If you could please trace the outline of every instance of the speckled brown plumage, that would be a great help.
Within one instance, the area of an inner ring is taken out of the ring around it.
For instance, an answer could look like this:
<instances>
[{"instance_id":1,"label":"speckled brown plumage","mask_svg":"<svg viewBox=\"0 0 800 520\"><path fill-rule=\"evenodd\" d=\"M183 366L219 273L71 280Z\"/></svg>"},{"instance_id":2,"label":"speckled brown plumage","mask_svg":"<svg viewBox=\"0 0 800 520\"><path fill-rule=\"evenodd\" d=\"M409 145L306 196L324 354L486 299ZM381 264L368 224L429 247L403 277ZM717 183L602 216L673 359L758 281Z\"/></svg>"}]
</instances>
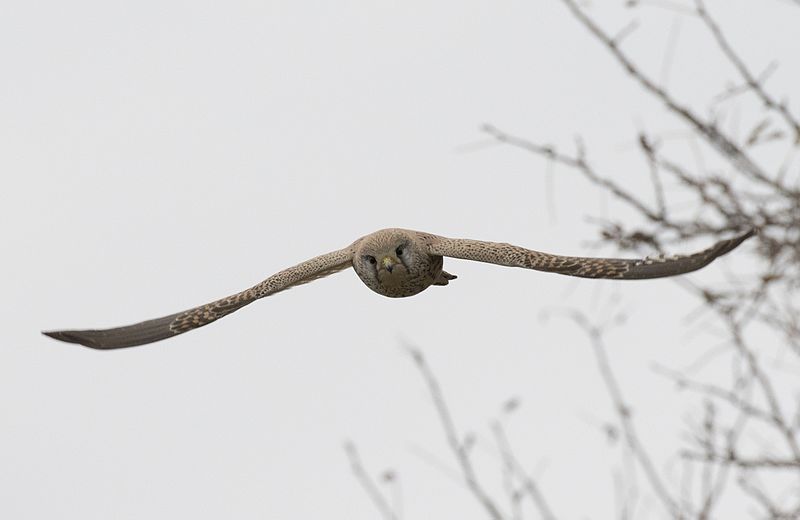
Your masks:
<instances>
[{"instance_id":1,"label":"speckled brown plumage","mask_svg":"<svg viewBox=\"0 0 800 520\"><path fill-rule=\"evenodd\" d=\"M451 239L441 237L433 240L430 246L430 253L437 255L496 264L512 267L519 267L585 278L621 279L643 279L673 276L695 271L707 265L716 258L727 253L755 234L755 229L731 239L721 241L709 248L695 254L637 259L622 259L560 256L526 249L512 244L479 241L467 239Z\"/></svg>"},{"instance_id":2,"label":"speckled brown plumage","mask_svg":"<svg viewBox=\"0 0 800 520\"><path fill-rule=\"evenodd\" d=\"M363 282L374 291L387 297L407 297L418 293L433 285L447 285L455 276L443 270L443 256L537 270L585 278L640 279L674 276L700 269L718 257L727 253L755 233L754 229L732 239L724 240L705 250L689 255L639 259L615 259L561 256L530 250L509 244L462 239L453 239L411 230L392 228L378 231L359 239L346 248L322 255L277 273L251 288L211 303L171 315L123 327L95 330L67 330L43 332L48 336L67 342L78 343L95 349L114 349L156 342L204 326L255 301L295 286L304 284L352 266Z\"/></svg>"}]
</instances>

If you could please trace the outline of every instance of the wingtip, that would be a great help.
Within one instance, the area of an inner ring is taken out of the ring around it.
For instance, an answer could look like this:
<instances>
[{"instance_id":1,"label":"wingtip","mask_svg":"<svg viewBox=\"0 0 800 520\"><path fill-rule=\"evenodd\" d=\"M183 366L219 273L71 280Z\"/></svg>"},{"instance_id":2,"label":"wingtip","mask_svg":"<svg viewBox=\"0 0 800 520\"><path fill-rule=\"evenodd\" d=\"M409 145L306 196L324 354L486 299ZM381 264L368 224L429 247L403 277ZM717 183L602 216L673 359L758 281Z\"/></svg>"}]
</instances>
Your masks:
<instances>
[{"instance_id":1,"label":"wingtip","mask_svg":"<svg viewBox=\"0 0 800 520\"><path fill-rule=\"evenodd\" d=\"M74 340L70 338L69 334L65 331L42 331L41 333L44 335L60 341L69 342L74 342Z\"/></svg>"},{"instance_id":2,"label":"wingtip","mask_svg":"<svg viewBox=\"0 0 800 520\"><path fill-rule=\"evenodd\" d=\"M737 246L746 240L750 238L759 234L760 230L756 227L752 227L744 233L735 238L730 241L736 244L734 246L735 248Z\"/></svg>"},{"instance_id":3,"label":"wingtip","mask_svg":"<svg viewBox=\"0 0 800 520\"><path fill-rule=\"evenodd\" d=\"M713 251L712 256L715 258L726 254L732 251L748 239L758 234L759 230L755 226L745 232L730 239L721 241L714 246L712 246Z\"/></svg>"},{"instance_id":4,"label":"wingtip","mask_svg":"<svg viewBox=\"0 0 800 520\"><path fill-rule=\"evenodd\" d=\"M742 235L741 236L743 240L757 235L760 233L760 229L756 227L751 227L749 230Z\"/></svg>"},{"instance_id":5,"label":"wingtip","mask_svg":"<svg viewBox=\"0 0 800 520\"><path fill-rule=\"evenodd\" d=\"M79 344L86 347L94 349L103 349L86 337L81 337L78 331L42 331L43 336L44 335L63 342Z\"/></svg>"}]
</instances>

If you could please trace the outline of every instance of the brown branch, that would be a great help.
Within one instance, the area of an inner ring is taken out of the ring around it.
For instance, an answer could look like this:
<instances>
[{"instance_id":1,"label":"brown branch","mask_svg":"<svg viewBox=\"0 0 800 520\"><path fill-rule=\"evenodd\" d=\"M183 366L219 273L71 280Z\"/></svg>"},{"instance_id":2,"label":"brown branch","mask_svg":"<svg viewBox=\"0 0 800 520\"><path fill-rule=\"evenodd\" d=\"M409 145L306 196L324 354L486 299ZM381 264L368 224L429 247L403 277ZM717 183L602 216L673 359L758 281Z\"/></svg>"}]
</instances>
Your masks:
<instances>
[{"instance_id":1,"label":"brown branch","mask_svg":"<svg viewBox=\"0 0 800 520\"><path fill-rule=\"evenodd\" d=\"M756 356L744 341L740 323L735 320L731 314L727 314L726 316L735 346L740 355L746 363L751 373L766 399L772 421L785 440L795 460L800 460L800 447L794 430L791 424L785 421L773 383L760 366Z\"/></svg>"},{"instance_id":2,"label":"brown branch","mask_svg":"<svg viewBox=\"0 0 800 520\"><path fill-rule=\"evenodd\" d=\"M498 507L480 483L469 456L468 445L461 441L439 384L433 373L427 364L421 351L409 346L408 351L424 379L429 391L444 431L447 443L458 461L464 481L471 493L483 507L493 520L503 520L504 516L500 511Z\"/></svg>"},{"instance_id":3,"label":"brown branch","mask_svg":"<svg viewBox=\"0 0 800 520\"><path fill-rule=\"evenodd\" d=\"M771 520L796 520L800 512L800 508L797 508L793 511L781 511L766 494L749 479L742 475L738 482L741 489L760 504L768 513Z\"/></svg>"},{"instance_id":4,"label":"brown branch","mask_svg":"<svg viewBox=\"0 0 800 520\"><path fill-rule=\"evenodd\" d=\"M639 139L639 143L640 147L644 152L648 162L651 180L658 209L658 214L664 221L667 217L666 199L658 165L655 159L654 151L648 139L644 134L640 134Z\"/></svg>"},{"instance_id":5,"label":"brown branch","mask_svg":"<svg viewBox=\"0 0 800 520\"><path fill-rule=\"evenodd\" d=\"M364 469L359 456L355 445L351 442L346 442L344 448L350 462L352 470L356 478L362 486L368 496L380 513L382 518L389 520L398 520L399 516L395 512L381 493L378 487L369 476Z\"/></svg>"},{"instance_id":6,"label":"brown branch","mask_svg":"<svg viewBox=\"0 0 800 520\"><path fill-rule=\"evenodd\" d=\"M719 26L706 9L703 0L695 0L697 14L708 27L723 53L734 66L745 81L746 85L761 99L765 106L781 115L787 125L791 127L795 135L795 144L800 144L800 124L790 112L784 103L779 103L765 92L760 81L755 78L738 55L732 48Z\"/></svg>"},{"instance_id":7,"label":"brown branch","mask_svg":"<svg viewBox=\"0 0 800 520\"><path fill-rule=\"evenodd\" d=\"M750 417L757 418L768 424L772 424L774 419L771 413L765 411L753 405L744 399L735 392L710 384L703 383L690 379L675 371L670 370L663 367L656 367L656 371L669 378L675 382L680 387L685 388L726 402L734 408L745 413Z\"/></svg>"},{"instance_id":8,"label":"brown branch","mask_svg":"<svg viewBox=\"0 0 800 520\"><path fill-rule=\"evenodd\" d=\"M495 127L487 124L482 126L482 130L500 142L523 149L579 171L590 181L610 191L618 198L632 206L652 221L663 221L662 216L656 211L649 208L638 200L635 196L610 179L600 176L587 162L582 152L574 156L567 155L559 152L552 146L542 145L517 137L502 131Z\"/></svg>"},{"instance_id":9,"label":"brown branch","mask_svg":"<svg viewBox=\"0 0 800 520\"><path fill-rule=\"evenodd\" d=\"M730 160L744 173L754 180L771 187L786 191L791 191L770 177L737 145L718 128L715 124L707 122L687 107L681 104L642 72L607 33L600 28L594 20L584 13L574 0L561 0L570 11L611 53L629 74L648 92L664 103L668 109L681 118L697 131L713 147L724 157ZM800 192L793 192L795 196L800 197Z\"/></svg>"},{"instance_id":10,"label":"brown branch","mask_svg":"<svg viewBox=\"0 0 800 520\"><path fill-rule=\"evenodd\" d=\"M715 453L699 453L686 451L682 453L682 457L689 460L702 461L735 466L740 468L751 469L761 469L765 468L797 470L800 469L800 459L780 459L767 457L749 458L744 458L736 453L729 453L725 454Z\"/></svg>"},{"instance_id":11,"label":"brown branch","mask_svg":"<svg viewBox=\"0 0 800 520\"><path fill-rule=\"evenodd\" d=\"M715 208L726 219L722 225L716 225L703 219L677 220L668 216L664 199L663 188L656 173L651 172L651 178L656 194L657 209L650 208L635 195L611 179L601 176L588 162L583 151L570 155L557 151L553 146L539 144L513 135L487 124L482 126L482 130L493 137L499 142L522 149L578 171L589 181L605 190L640 213L649 221L675 233L680 237L693 237L701 234L714 236L738 231L742 228L760 224L759 219L748 216L738 202L731 199L732 195L728 185L720 179L695 179L675 163L662 158L644 135L639 135L639 143L652 167L656 166L671 174L682 183L696 192L701 201ZM645 242L660 250L660 244L651 237L647 237L641 234L635 234L625 240L622 236L616 237L621 246L625 242ZM713 186L717 187L725 197L725 201L710 192Z\"/></svg>"},{"instance_id":12,"label":"brown branch","mask_svg":"<svg viewBox=\"0 0 800 520\"><path fill-rule=\"evenodd\" d=\"M541 517L545 520L555 520L555 517L545 499L534 479L526 472L514 453L508 440L504 429L498 421L493 424L493 429L504 463L509 471L521 481L523 488L537 509Z\"/></svg>"},{"instance_id":13,"label":"brown branch","mask_svg":"<svg viewBox=\"0 0 800 520\"><path fill-rule=\"evenodd\" d=\"M701 207L708 206L714 209L726 222L727 226L714 226L708 223L697 220L691 224L680 224L686 234L709 233L715 234L734 231L746 226L758 226L757 219L749 215L738 199L727 181L719 178L696 178L675 162L663 157L644 134L640 134L639 139L640 147L654 170L662 170L671 175L677 180L696 194L702 203ZM665 209L662 213L662 221L667 221ZM660 187L660 183L656 188L658 193ZM716 190L720 195L711 192ZM662 198L664 191L660 189Z\"/></svg>"},{"instance_id":14,"label":"brown branch","mask_svg":"<svg viewBox=\"0 0 800 520\"><path fill-rule=\"evenodd\" d=\"M572 311L567 313L574 322L584 330L589 337L593 348L598 368L618 416L627 446L643 471L656 496L667 511L675 518L683 518L684 515L678 503L671 495L664 484L651 458L647 452L638 435L631 414L629 406L626 402L610 364L602 337L601 329L591 324L583 314L577 311Z\"/></svg>"}]
</instances>

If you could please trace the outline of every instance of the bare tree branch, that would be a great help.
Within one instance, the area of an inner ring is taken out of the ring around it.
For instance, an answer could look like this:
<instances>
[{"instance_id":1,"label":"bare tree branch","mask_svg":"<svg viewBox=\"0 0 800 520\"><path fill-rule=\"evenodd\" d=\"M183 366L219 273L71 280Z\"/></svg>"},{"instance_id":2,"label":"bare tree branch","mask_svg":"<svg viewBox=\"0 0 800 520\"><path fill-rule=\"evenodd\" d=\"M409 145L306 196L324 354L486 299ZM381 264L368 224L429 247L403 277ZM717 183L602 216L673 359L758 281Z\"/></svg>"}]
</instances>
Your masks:
<instances>
[{"instance_id":1,"label":"bare tree branch","mask_svg":"<svg viewBox=\"0 0 800 520\"><path fill-rule=\"evenodd\" d=\"M523 488L534 504L543 520L555 520L555 517L544 496L535 481L525 470L513 452L505 431L503 427L498 421L493 424L493 430L505 464L508 469L512 474L521 481Z\"/></svg>"},{"instance_id":2,"label":"bare tree branch","mask_svg":"<svg viewBox=\"0 0 800 520\"><path fill-rule=\"evenodd\" d=\"M677 101L662 88L644 74L620 48L616 41L606 33L589 17L578 6L574 0L561 0L578 20L600 41L604 44L611 53L632 77L636 79L643 88L660 100L675 114L679 116L706 139L708 143L718 150L721 156L729 159L752 179L771 187L783 190L789 189L768 176L764 170L759 166L737 145L718 128L715 124L705 121L690 109ZM800 192L793 191L795 197L800 197Z\"/></svg>"},{"instance_id":3,"label":"bare tree branch","mask_svg":"<svg viewBox=\"0 0 800 520\"><path fill-rule=\"evenodd\" d=\"M440 386L433 373L428 366L421 351L409 346L408 351L423 377L430 393L445 434L447 442L458 462L465 482L472 494L483 507L493 520L502 520L504 516L494 501L480 483L470 458L468 445L460 440L450 412L442 393Z\"/></svg>"},{"instance_id":4,"label":"bare tree branch","mask_svg":"<svg viewBox=\"0 0 800 520\"><path fill-rule=\"evenodd\" d=\"M584 314L578 311L568 311L568 316L587 333L590 339L598 368L615 409L628 447L644 472L648 482L663 506L675 518L683 518L683 513L678 503L667 489L660 475L640 439L637 433L631 414L630 407L626 402L610 364L602 338L601 329L591 324Z\"/></svg>"},{"instance_id":5,"label":"bare tree branch","mask_svg":"<svg viewBox=\"0 0 800 520\"><path fill-rule=\"evenodd\" d=\"M755 78L738 55L732 48L714 19L710 15L705 6L703 0L695 0L697 13L710 30L722 51L728 59L738 71L745 81L747 86L759 97L766 107L779 113L787 125L791 127L795 135L795 144L800 145L800 124L796 118L791 114L784 103L779 103L773 98L765 92L760 81Z\"/></svg>"},{"instance_id":6,"label":"bare tree branch","mask_svg":"<svg viewBox=\"0 0 800 520\"><path fill-rule=\"evenodd\" d=\"M681 454L684 458L692 460L716 462L720 464L736 466L741 468L752 469L762 469L766 468L779 469L784 469L796 471L800 468L800 459L778 459L765 457L753 458L745 458L736 453L729 453L725 455L719 454L696 453L687 451Z\"/></svg>"},{"instance_id":7,"label":"bare tree branch","mask_svg":"<svg viewBox=\"0 0 800 520\"><path fill-rule=\"evenodd\" d=\"M499 141L525 150L549 159L555 162L578 170L590 181L607 189L620 199L628 203L648 218L652 220L660 220L661 216L656 211L649 208L638 200L634 195L623 188L610 179L602 177L590 166L581 152L574 156L567 155L559 152L551 146L537 144L506 133L491 125L482 125L482 130Z\"/></svg>"},{"instance_id":8,"label":"bare tree branch","mask_svg":"<svg viewBox=\"0 0 800 520\"><path fill-rule=\"evenodd\" d=\"M385 520L399 520L399 518L380 491L378 487L369 476L364 469L355 445L351 442L347 442L344 447L352 468L353 473L365 491L367 495Z\"/></svg>"}]
</instances>

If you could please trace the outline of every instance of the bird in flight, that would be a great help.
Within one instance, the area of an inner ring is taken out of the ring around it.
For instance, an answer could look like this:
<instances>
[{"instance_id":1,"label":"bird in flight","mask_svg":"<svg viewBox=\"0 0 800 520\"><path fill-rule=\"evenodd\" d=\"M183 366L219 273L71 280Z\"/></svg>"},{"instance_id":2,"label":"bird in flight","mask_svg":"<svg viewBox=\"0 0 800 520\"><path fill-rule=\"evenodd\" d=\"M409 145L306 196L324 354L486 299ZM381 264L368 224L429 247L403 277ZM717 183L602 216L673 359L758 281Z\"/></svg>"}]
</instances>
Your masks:
<instances>
[{"instance_id":1,"label":"bird in flight","mask_svg":"<svg viewBox=\"0 0 800 520\"><path fill-rule=\"evenodd\" d=\"M707 265L715 259L731 251L757 231L751 230L731 239L721 241L702 251L692 254L640 259L597 258L562 256L526 249L512 244L448 238L418 231L393 228L380 230L360 238L345 248L316 257L279 272L250 288L219 300L178 313L122 327L96 330L63 330L42 332L47 336L66 342L76 343L95 349L115 349L146 344L169 338L211 323L257 300L329 275L352 266L365 285L379 294L392 298L414 296L432 285L444 286L457 277L443 270L443 258L448 257L536 270L586 278L627 280L669 277L694 271Z\"/></svg>"}]
</instances>

